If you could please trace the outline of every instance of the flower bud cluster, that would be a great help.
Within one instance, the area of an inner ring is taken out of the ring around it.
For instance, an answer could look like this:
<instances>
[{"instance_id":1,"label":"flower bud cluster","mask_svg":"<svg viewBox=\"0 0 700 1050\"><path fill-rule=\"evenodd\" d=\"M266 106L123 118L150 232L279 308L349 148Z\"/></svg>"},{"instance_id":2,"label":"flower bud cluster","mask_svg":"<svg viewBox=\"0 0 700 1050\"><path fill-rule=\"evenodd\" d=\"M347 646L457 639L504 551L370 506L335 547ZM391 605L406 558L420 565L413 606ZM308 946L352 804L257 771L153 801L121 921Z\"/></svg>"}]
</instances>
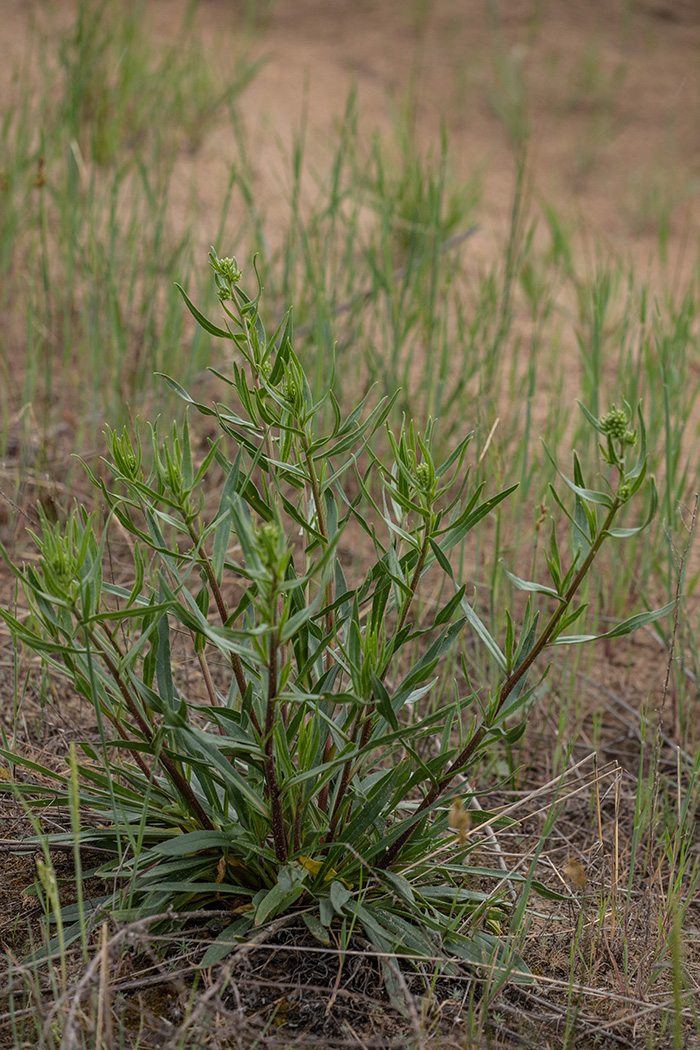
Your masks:
<instances>
[{"instance_id":1,"label":"flower bud cluster","mask_svg":"<svg viewBox=\"0 0 700 1050\"><path fill-rule=\"evenodd\" d=\"M218 270L222 277L229 281L233 286L240 282L242 275L242 271L238 266L236 258L225 257L218 260Z\"/></svg>"},{"instance_id":2,"label":"flower bud cluster","mask_svg":"<svg viewBox=\"0 0 700 1050\"><path fill-rule=\"evenodd\" d=\"M238 265L235 257L218 258L213 250L209 254L210 264L215 275L217 296L222 303L233 299L233 287L239 283L242 276L242 272Z\"/></svg>"},{"instance_id":3,"label":"flower bud cluster","mask_svg":"<svg viewBox=\"0 0 700 1050\"><path fill-rule=\"evenodd\" d=\"M637 437L636 431L632 430L629 425L629 420L624 410L618 408L613 404L608 413L600 418L599 422L603 432L611 438L624 444L632 446L636 443Z\"/></svg>"},{"instance_id":4,"label":"flower bud cluster","mask_svg":"<svg viewBox=\"0 0 700 1050\"><path fill-rule=\"evenodd\" d=\"M282 538L282 534L278 525L273 522L266 522L258 528L256 536L258 549L261 559L266 568L270 569L277 570L280 553L280 542Z\"/></svg>"},{"instance_id":5,"label":"flower bud cluster","mask_svg":"<svg viewBox=\"0 0 700 1050\"><path fill-rule=\"evenodd\" d=\"M429 489L432 481L432 474L430 466L427 462L423 461L416 465L415 472L415 477L419 488L423 490Z\"/></svg>"}]
</instances>

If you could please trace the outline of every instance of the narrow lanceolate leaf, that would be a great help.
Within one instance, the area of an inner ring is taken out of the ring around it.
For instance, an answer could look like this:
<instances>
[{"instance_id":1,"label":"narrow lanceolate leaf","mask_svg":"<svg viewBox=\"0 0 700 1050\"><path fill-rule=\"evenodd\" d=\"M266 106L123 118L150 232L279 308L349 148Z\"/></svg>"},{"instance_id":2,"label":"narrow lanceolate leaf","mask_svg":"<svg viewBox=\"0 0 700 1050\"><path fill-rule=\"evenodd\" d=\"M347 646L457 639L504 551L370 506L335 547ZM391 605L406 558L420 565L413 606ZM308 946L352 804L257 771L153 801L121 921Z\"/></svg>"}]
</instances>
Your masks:
<instances>
[{"instance_id":1,"label":"narrow lanceolate leaf","mask_svg":"<svg viewBox=\"0 0 700 1050\"><path fill-rule=\"evenodd\" d=\"M412 888L410 882L401 875L388 871L384 871L381 876L383 880L389 883L392 890L406 903L412 907L415 905L415 896Z\"/></svg>"},{"instance_id":2,"label":"narrow lanceolate leaf","mask_svg":"<svg viewBox=\"0 0 700 1050\"><path fill-rule=\"evenodd\" d=\"M578 494L575 499L575 508L573 520L572 541L572 550L575 560L583 561L587 555L593 541L597 523L593 511L587 506ZM574 482L582 488L586 488L578 457L574 453Z\"/></svg>"},{"instance_id":3,"label":"narrow lanceolate leaf","mask_svg":"<svg viewBox=\"0 0 700 1050\"><path fill-rule=\"evenodd\" d=\"M359 809L356 815L347 826L341 838L345 842L355 843L360 837L381 814L393 790L394 781L399 771L394 769L384 777L379 786L375 787L373 794L364 806Z\"/></svg>"},{"instance_id":4,"label":"narrow lanceolate leaf","mask_svg":"<svg viewBox=\"0 0 700 1050\"><path fill-rule=\"evenodd\" d=\"M621 637L658 620L669 614L675 608L675 601L659 609L637 614L620 623L609 631L598 635L579 635L560 637L552 644L558 645L577 644L584 642Z\"/></svg>"},{"instance_id":5,"label":"narrow lanceolate leaf","mask_svg":"<svg viewBox=\"0 0 700 1050\"><path fill-rule=\"evenodd\" d=\"M573 493L583 499L591 503L604 506L609 509L613 507L614 501L612 497L606 493L578 486L560 470L554 458L545 444L544 447L548 457L564 482Z\"/></svg>"},{"instance_id":6,"label":"narrow lanceolate leaf","mask_svg":"<svg viewBox=\"0 0 700 1050\"><path fill-rule=\"evenodd\" d=\"M242 916L231 923L223 930L219 934L207 950L199 965L203 970L221 961L235 949L248 932L253 924L253 914Z\"/></svg>"},{"instance_id":7,"label":"narrow lanceolate leaf","mask_svg":"<svg viewBox=\"0 0 700 1050\"><path fill-rule=\"evenodd\" d=\"M162 614L159 619L158 626L158 648L156 660L156 675L160 696L166 707L172 707L174 698L174 684L172 678L172 670L170 644L170 629L167 614Z\"/></svg>"},{"instance_id":8,"label":"narrow lanceolate leaf","mask_svg":"<svg viewBox=\"0 0 700 1050\"><path fill-rule=\"evenodd\" d=\"M518 485L516 484L489 498L465 516L458 518L448 529L440 541L442 551L447 552L464 538L470 530L513 492L517 489Z\"/></svg>"},{"instance_id":9,"label":"narrow lanceolate leaf","mask_svg":"<svg viewBox=\"0 0 700 1050\"><path fill-rule=\"evenodd\" d=\"M595 430L601 434L605 434L605 430L601 425L599 420L592 414L582 402L577 399L577 403L589 423Z\"/></svg>"},{"instance_id":10,"label":"narrow lanceolate leaf","mask_svg":"<svg viewBox=\"0 0 700 1050\"><path fill-rule=\"evenodd\" d=\"M560 601L566 600L557 591L550 587L533 581L525 581L509 571L505 566L502 558L501 560L503 570L510 581L520 590L535 593L540 593L554 598Z\"/></svg>"},{"instance_id":11,"label":"narrow lanceolate leaf","mask_svg":"<svg viewBox=\"0 0 700 1050\"><path fill-rule=\"evenodd\" d=\"M203 829L187 833L176 834L153 847L154 852L164 856L176 857L188 855L207 850L222 850L230 847L236 836L216 830L212 831Z\"/></svg>"},{"instance_id":12,"label":"narrow lanceolate leaf","mask_svg":"<svg viewBox=\"0 0 700 1050\"><path fill-rule=\"evenodd\" d=\"M629 538L637 535L644 531L655 515L658 508L658 492L653 475L650 479L650 503L648 512L640 526L628 528L616 527L607 530L606 535L617 538Z\"/></svg>"},{"instance_id":13,"label":"narrow lanceolate leaf","mask_svg":"<svg viewBox=\"0 0 700 1050\"><path fill-rule=\"evenodd\" d=\"M495 660L500 670L507 675L508 667L506 658L480 619L474 608L470 605L465 596L460 603L462 611L468 622L478 637L484 644L489 652Z\"/></svg>"},{"instance_id":14,"label":"narrow lanceolate leaf","mask_svg":"<svg viewBox=\"0 0 700 1050\"><path fill-rule=\"evenodd\" d=\"M377 709L381 715L389 724L394 731L399 730L398 721L392 705L391 699L383 683L373 671L371 677L371 682Z\"/></svg>"},{"instance_id":15,"label":"narrow lanceolate leaf","mask_svg":"<svg viewBox=\"0 0 700 1050\"><path fill-rule=\"evenodd\" d=\"M363 449L369 439L383 423L389 415L393 406L399 395L398 391L389 398L382 400L364 421L360 423L344 438L340 438L332 447L314 456L314 459L323 460L336 456L358 445Z\"/></svg>"},{"instance_id":16,"label":"narrow lanceolate leaf","mask_svg":"<svg viewBox=\"0 0 700 1050\"><path fill-rule=\"evenodd\" d=\"M301 917L312 936L321 943L326 946L330 946L331 942L329 933L317 916L312 913L307 912L303 912Z\"/></svg>"},{"instance_id":17,"label":"narrow lanceolate leaf","mask_svg":"<svg viewBox=\"0 0 700 1050\"><path fill-rule=\"evenodd\" d=\"M330 885L330 899L337 914L342 914L343 910L353 895L352 891L348 888L338 879L334 879Z\"/></svg>"},{"instance_id":18,"label":"narrow lanceolate leaf","mask_svg":"<svg viewBox=\"0 0 700 1050\"><path fill-rule=\"evenodd\" d=\"M163 373L155 373L156 376L163 379L170 388L183 400L188 403L193 405L201 414L211 416L216 416L216 411L208 406L194 401L187 391L175 380Z\"/></svg>"},{"instance_id":19,"label":"narrow lanceolate leaf","mask_svg":"<svg viewBox=\"0 0 700 1050\"><path fill-rule=\"evenodd\" d=\"M240 449L236 458L232 465L223 487L217 518L219 524L215 527L212 554L212 566L217 583L221 584L223 576L223 571L230 538L232 517L231 512L231 502L237 490L241 455Z\"/></svg>"},{"instance_id":20,"label":"narrow lanceolate leaf","mask_svg":"<svg viewBox=\"0 0 700 1050\"><path fill-rule=\"evenodd\" d=\"M233 339L232 333L215 325L204 316L191 301L184 290L179 284L175 283L175 287L178 289L191 313L198 323L204 330L217 337L227 339Z\"/></svg>"}]
</instances>

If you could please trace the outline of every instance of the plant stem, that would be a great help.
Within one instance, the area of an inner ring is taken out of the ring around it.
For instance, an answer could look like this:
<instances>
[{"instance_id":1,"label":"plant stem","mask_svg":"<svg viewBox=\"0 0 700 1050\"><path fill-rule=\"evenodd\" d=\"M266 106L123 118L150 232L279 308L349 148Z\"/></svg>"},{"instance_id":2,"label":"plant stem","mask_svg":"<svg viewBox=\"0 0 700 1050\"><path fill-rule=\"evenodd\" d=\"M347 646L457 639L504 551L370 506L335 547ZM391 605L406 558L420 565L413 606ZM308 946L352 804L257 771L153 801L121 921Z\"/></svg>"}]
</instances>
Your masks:
<instances>
[{"instance_id":1,"label":"plant stem","mask_svg":"<svg viewBox=\"0 0 700 1050\"><path fill-rule=\"evenodd\" d=\"M153 745L153 734L150 726L140 711L127 685L100 639L94 632L86 628L86 632L93 643L99 650L129 710L147 741L155 753ZM159 759L189 807L196 815L202 827L208 830L214 830L214 826L199 802L191 786L182 775L173 761L161 751Z\"/></svg>"},{"instance_id":2,"label":"plant stem","mask_svg":"<svg viewBox=\"0 0 700 1050\"><path fill-rule=\"evenodd\" d=\"M396 631L397 635L403 627L413 602L428 553L431 533L432 517L432 513L430 518L426 523L425 533L415 570L410 583L410 593L405 597L404 606L397 625ZM389 665L388 664L381 674L382 682L387 675Z\"/></svg>"},{"instance_id":3,"label":"plant stem","mask_svg":"<svg viewBox=\"0 0 700 1050\"><path fill-rule=\"evenodd\" d=\"M280 863L286 863L288 856L288 849L278 783L274 759L274 728L277 693L277 668L278 646L277 629L271 632L270 640L268 674L268 690L264 739L263 744L265 756L264 763L265 776L269 793L272 818L272 829L276 855Z\"/></svg>"},{"instance_id":4,"label":"plant stem","mask_svg":"<svg viewBox=\"0 0 700 1050\"><path fill-rule=\"evenodd\" d=\"M319 483L314 464L306 431L302 429L303 435L302 444L315 506L317 515L319 530L325 541L328 542L328 534L324 510L322 504L322 497Z\"/></svg>"},{"instance_id":5,"label":"plant stem","mask_svg":"<svg viewBox=\"0 0 700 1050\"><path fill-rule=\"evenodd\" d=\"M457 757L453 761L444 776L428 792L415 812L414 816L432 807L461 769L466 766L481 744L492 722L496 719L516 685L525 677L536 660L552 638L561 619L586 576L602 544L622 502L616 499L586 557L560 604L553 614L530 652L522 662L508 677L501 688L498 702L489 720L484 720ZM388 868L417 828L415 821L406 831L393 842L376 866L381 869Z\"/></svg>"},{"instance_id":6,"label":"plant stem","mask_svg":"<svg viewBox=\"0 0 700 1050\"><path fill-rule=\"evenodd\" d=\"M228 616L228 610L209 559L206 554L202 554L202 563L209 585L214 597L222 624L225 626ZM242 663L237 653L230 653L230 660L241 698L245 696L247 685ZM255 712L251 706L250 713L250 719L256 731L261 734L261 728ZM194 530L190 525L189 530L190 537L196 549L201 546L201 541L197 536Z\"/></svg>"}]
</instances>

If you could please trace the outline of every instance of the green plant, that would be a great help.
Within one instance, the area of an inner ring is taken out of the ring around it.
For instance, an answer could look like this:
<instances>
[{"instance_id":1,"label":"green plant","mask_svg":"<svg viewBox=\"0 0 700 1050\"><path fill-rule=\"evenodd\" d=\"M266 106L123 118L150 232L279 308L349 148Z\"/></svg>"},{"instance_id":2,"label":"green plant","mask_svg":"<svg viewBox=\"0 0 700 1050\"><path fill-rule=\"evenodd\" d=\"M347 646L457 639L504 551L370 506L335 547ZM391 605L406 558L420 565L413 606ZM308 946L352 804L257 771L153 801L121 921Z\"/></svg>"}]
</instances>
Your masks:
<instances>
[{"instance_id":1,"label":"green plant","mask_svg":"<svg viewBox=\"0 0 700 1050\"><path fill-rule=\"evenodd\" d=\"M15 788L29 804L57 795L99 819L84 823L79 840L113 850L115 858L100 869L117 883L112 894L83 904L127 919L228 902L233 919L203 957L207 966L232 950L239 936L278 917L301 917L312 934L326 944L338 928L342 943L360 929L378 950L523 967L503 933L509 910L501 873L469 864L479 823L494 818L481 810L465 822L462 798L471 792L462 775L500 741L510 745L524 733L528 706L542 677L533 666L551 645L574 645L594 636L567 634L587 608L578 596L604 540L636 537L656 510L656 489L651 482L648 515L636 528L615 528L617 514L647 483L644 422L633 432L629 406L587 420L603 439L600 451L610 473L602 492L588 488L576 457L573 480L560 475L575 499L572 511L552 489L557 506L573 527L567 566L552 523L546 586L507 575L528 596L518 637L510 612L503 645L488 632L452 567L450 556L516 486L486 496L464 468L471 435L464 436L442 463L433 459L434 425L401 427L397 437L387 424L393 398L366 410L367 397L344 417L331 387L316 401L292 344L291 310L269 338L259 312L261 284L252 300L241 288L237 261L210 254L226 327L209 322L180 289L193 316L209 334L233 343L233 377L219 376L235 394L235 407L198 405L172 377L165 382L194 408L217 422L221 435L197 462L187 417L165 440L153 423L148 470L139 432L108 432L110 484L86 469L109 510L106 528L81 506L62 524L51 524L42 512L38 562L16 570L30 605L30 620L2 612L11 632L94 704L102 746L82 743L84 761L66 777L2 749L5 760L50 777L50 787L18 782ZM421 700L436 689L445 656L470 631L497 668L498 684L489 697L471 686L466 657L451 698L421 715ZM122 582L104 578L105 549L118 541L112 523L130 538L131 573ZM427 573L442 574L450 597L421 623L416 597ZM357 567L340 552L364 531L373 549L372 565ZM630 617L600 637L617 638L667 613L671 607ZM59 930L65 943L82 931L82 916L68 909ZM391 460L383 463L373 449L373 436L385 425ZM333 425L324 433L319 422L323 406L330 406ZM475 878L494 878L494 893L473 886ZM534 596L550 605L541 627ZM546 892L529 875L511 878Z\"/></svg>"}]
</instances>

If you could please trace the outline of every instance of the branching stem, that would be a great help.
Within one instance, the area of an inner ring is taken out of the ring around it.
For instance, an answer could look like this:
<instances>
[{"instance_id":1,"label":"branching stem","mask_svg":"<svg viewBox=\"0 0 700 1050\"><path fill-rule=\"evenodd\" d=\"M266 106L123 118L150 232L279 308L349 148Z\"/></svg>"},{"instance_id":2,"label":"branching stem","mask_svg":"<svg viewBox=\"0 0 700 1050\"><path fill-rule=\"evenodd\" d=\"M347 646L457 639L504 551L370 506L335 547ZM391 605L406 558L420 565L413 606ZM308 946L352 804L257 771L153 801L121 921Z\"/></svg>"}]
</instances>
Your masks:
<instances>
[{"instance_id":1,"label":"branching stem","mask_svg":"<svg viewBox=\"0 0 700 1050\"><path fill-rule=\"evenodd\" d=\"M552 639L558 625L586 576L621 505L621 501L616 499L610 509L603 525L591 546L585 559L564 596L531 650L522 662L509 675L501 688L498 702L489 720L484 720L451 764L442 778L430 788L415 812L411 826L393 842L377 865L381 869L388 869L417 827L416 815L431 808L456 776L469 762L481 744L490 726L497 718L517 684L525 677L536 660Z\"/></svg>"},{"instance_id":2,"label":"branching stem","mask_svg":"<svg viewBox=\"0 0 700 1050\"><path fill-rule=\"evenodd\" d=\"M100 652L110 673L132 716L137 723L141 732L155 753L154 740L154 735L151 727L141 712L125 681L122 677L116 665L100 639L94 632L86 627L86 632L92 643ZM176 764L165 754L161 751L159 760L166 770L190 809L195 813L202 827L208 830L214 830L214 826L198 800L191 786L177 768Z\"/></svg>"}]
</instances>

